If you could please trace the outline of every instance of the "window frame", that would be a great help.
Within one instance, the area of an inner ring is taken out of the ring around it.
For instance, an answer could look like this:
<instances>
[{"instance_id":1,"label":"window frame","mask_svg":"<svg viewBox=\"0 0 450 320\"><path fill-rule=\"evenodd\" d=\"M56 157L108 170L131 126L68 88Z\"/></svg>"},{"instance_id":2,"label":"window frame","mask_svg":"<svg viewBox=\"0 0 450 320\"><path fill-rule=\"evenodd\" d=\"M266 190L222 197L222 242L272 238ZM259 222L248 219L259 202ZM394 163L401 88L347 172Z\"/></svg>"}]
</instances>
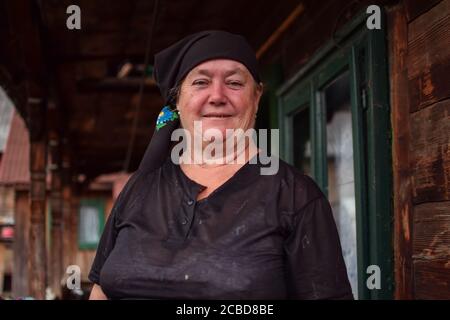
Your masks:
<instances>
[{"instance_id":1,"label":"window frame","mask_svg":"<svg viewBox=\"0 0 450 320\"><path fill-rule=\"evenodd\" d=\"M368 30L366 26L367 14L361 13L336 33L333 41L328 43L314 55L310 62L289 79L277 90L278 104L278 123L280 130L280 156L289 163L293 164L293 152L292 119L300 107L308 103L310 110L311 164L313 178L327 196L326 118L326 113L322 91L325 86L348 68L350 75L350 85L355 181L356 228L357 238L358 299L391 299L393 295L394 276L393 271L393 257L391 136L387 55L386 46L385 17L382 9L382 28L378 30ZM381 272L381 289L367 289L366 282L369 276L366 271L369 265L379 265Z\"/></svg>"}]
</instances>

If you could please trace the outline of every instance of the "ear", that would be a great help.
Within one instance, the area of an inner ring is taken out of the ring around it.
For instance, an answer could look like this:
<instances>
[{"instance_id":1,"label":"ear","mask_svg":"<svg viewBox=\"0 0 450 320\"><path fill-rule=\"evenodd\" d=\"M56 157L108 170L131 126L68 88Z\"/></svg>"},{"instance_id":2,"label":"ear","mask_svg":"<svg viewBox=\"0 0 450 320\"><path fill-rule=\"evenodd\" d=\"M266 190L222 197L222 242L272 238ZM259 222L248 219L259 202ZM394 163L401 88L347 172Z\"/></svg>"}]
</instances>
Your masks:
<instances>
[{"instance_id":1,"label":"ear","mask_svg":"<svg viewBox=\"0 0 450 320\"><path fill-rule=\"evenodd\" d=\"M259 107L260 100L263 94L264 89L263 88L263 84L261 81L258 85L257 83L255 90L256 108L255 112L257 112Z\"/></svg>"}]
</instances>

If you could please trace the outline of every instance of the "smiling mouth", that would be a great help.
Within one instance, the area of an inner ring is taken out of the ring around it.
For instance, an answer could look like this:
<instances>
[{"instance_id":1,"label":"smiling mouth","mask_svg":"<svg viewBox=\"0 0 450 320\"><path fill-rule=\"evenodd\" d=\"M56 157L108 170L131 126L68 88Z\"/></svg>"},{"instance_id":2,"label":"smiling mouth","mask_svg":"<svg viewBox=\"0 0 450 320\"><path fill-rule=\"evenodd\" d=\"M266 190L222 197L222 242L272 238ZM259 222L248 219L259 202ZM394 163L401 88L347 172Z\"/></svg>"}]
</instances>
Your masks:
<instances>
[{"instance_id":1,"label":"smiling mouth","mask_svg":"<svg viewBox=\"0 0 450 320\"><path fill-rule=\"evenodd\" d=\"M228 118L232 116L230 115L205 115L202 117L209 118Z\"/></svg>"}]
</instances>

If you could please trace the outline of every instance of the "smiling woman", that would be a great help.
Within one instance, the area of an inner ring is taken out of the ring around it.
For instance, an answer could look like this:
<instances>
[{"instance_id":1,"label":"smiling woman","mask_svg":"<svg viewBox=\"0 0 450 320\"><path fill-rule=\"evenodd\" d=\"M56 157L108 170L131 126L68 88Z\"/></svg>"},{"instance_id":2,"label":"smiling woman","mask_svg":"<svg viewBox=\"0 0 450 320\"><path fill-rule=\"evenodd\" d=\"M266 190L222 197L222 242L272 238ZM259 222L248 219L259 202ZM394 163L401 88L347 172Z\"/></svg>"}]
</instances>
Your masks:
<instances>
[{"instance_id":1,"label":"smiling woman","mask_svg":"<svg viewBox=\"0 0 450 320\"><path fill-rule=\"evenodd\" d=\"M231 157L243 155L244 161L213 164L207 162L179 164L171 158L171 134L181 126L187 133L204 137L207 130L215 130L223 134L225 142L229 141L228 130L248 130L253 128L262 90L255 54L243 37L221 31L205 31L186 37L155 56L155 77L166 103L151 141L137 172L132 176L117 200L105 227L89 277L94 284L91 299L119 299L138 298L161 299L351 299L352 295L340 246L339 239L329 203L313 180L281 160L279 170L270 175L262 175L261 152L251 138L242 150L232 148ZM189 153L197 153L196 148L188 144ZM200 123L203 129L197 129L196 123ZM200 153L205 146L200 144Z\"/></svg>"}]
</instances>

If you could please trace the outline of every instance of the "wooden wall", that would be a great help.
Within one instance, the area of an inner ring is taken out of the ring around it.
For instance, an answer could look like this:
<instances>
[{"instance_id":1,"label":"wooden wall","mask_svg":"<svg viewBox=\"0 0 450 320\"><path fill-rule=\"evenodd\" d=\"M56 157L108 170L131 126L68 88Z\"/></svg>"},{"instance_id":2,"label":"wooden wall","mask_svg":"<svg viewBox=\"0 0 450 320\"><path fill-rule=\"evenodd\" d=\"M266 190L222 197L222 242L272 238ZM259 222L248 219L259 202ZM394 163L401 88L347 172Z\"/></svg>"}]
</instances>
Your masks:
<instances>
[{"instance_id":1,"label":"wooden wall","mask_svg":"<svg viewBox=\"0 0 450 320\"><path fill-rule=\"evenodd\" d=\"M450 51L450 0L434 1L424 1L404 0L390 14L390 31L391 99L393 130L394 199L396 232L394 241L396 262L396 298L432 299L450 299L450 293Z\"/></svg>"},{"instance_id":2,"label":"wooden wall","mask_svg":"<svg viewBox=\"0 0 450 320\"><path fill-rule=\"evenodd\" d=\"M408 21L408 53L407 57L410 104L410 118L411 138L410 142L412 186L413 190L413 208L412 253L414 288L414 298L450 299L450 98L450 0L439 1L431 1L432 8L425 7L423 12L417 13L416 6L420 1L407 1L406 5L410 21Z\"/></svg>"}]
</instances>

